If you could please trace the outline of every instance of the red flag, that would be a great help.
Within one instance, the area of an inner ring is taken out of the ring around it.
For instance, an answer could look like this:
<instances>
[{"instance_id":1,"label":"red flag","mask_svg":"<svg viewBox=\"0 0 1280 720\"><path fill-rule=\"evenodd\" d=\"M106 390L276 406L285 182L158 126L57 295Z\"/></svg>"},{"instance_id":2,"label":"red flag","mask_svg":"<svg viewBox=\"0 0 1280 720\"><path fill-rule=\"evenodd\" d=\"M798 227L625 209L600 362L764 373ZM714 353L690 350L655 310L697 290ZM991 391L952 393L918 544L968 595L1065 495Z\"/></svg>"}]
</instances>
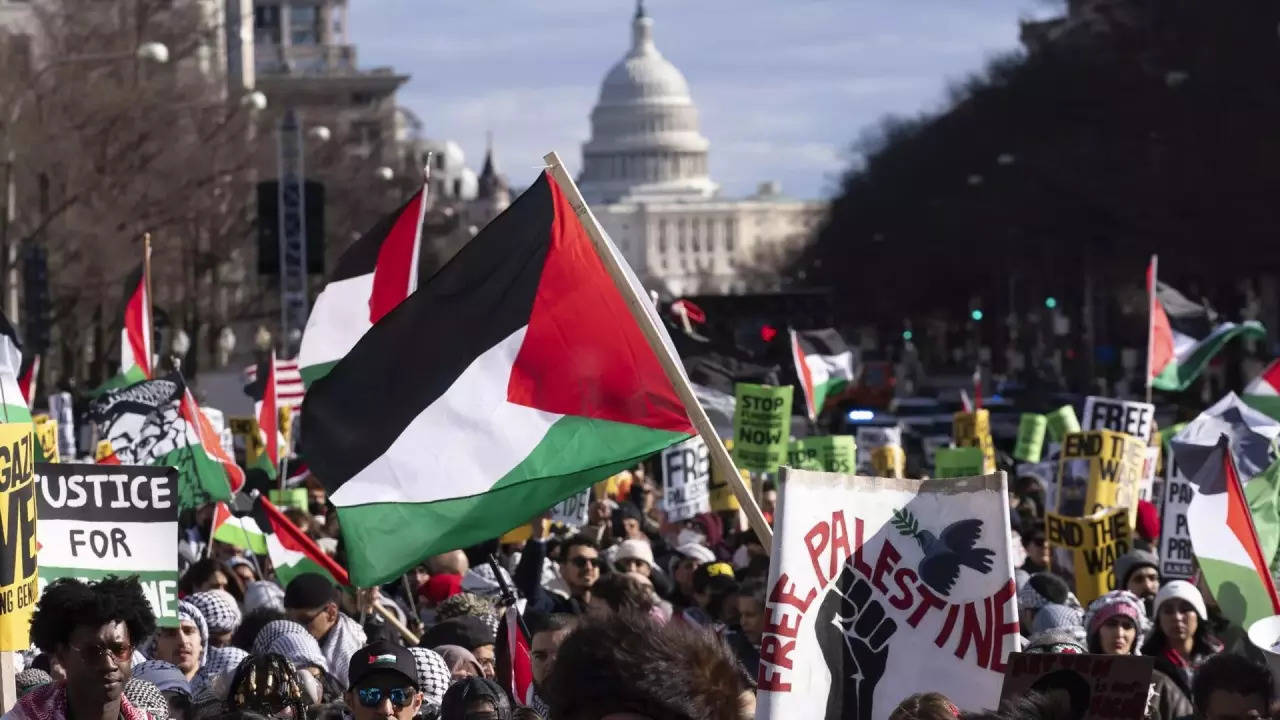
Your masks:
<instances>
[{"instance_id":1,"label":"red flag","mask_svg":"<svg viewBox=\"0 0 1280 720\"><path fill-rule=\"evenodd\" d=\"M258 420L260 429L265 435L265 447L263 452L271 468L275 469L279 467L278 422L278 412L276 378L276 362L274 352L272 352L269 363L266 377L263 387L263 397L260 406Z\"/></svg>"},{"instance_id":2,"label":"red flag","mask_svg":"<svg viewBox=\"0 0 1280 720\"><path fill-rule=\"evenodd\" d=\"M498 637L495 646L495 660L497 680L506 689L519 705L528 706L532 704L534 692L529 640L525 633L518 611L514 606L508 606L498 629Z\"/></svg>"},{"instance_id":3,"label":"red flag","mask_svg":"<svg viewBox=\"0 0 1280 720\"><path fill-rule=\"evenodd\" d=\"M41 358L40 354L34 354L28 363L24 357L24 366L21 370L18 380L19 387L29 407L33 406L35 394L37 390L36 385L36 380L38 377Z\"/></svg>"}]
</instances>

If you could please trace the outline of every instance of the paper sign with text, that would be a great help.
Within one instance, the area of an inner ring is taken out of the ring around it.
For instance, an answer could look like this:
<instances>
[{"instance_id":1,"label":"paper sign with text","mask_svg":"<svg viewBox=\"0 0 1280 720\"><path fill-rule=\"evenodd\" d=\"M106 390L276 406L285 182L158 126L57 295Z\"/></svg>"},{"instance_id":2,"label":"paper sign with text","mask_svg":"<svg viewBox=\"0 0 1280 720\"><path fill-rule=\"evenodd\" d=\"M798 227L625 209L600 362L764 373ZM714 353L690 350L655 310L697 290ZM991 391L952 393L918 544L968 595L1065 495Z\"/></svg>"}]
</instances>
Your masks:
<instances>
[{"instance_id":1,"label":"paper sign with text","mask_svg":"<svg viewBox=\"0 0 1280 720\"><path fill-rule=\"evenodd\" d=\"M1132 549L1132 532L1125 508L1111 508L1082 518L1068 517L1051 512L1046 512L1045 529L1046 540L1051 547L1068 549L1072 552L1075 582L1075 594L1084 606L1115 587L1114 568L1115 560Z\"/></svg>"},{"instance_id":2,"label":"paper sign with text","mask_svg":"<svg viewBox=\"0 0 1280 720\"><path fill-rule=\"evenodd\" d=\"M856 464L858 473L873 474L874 466L872 456L873 451L878 448L893 445L902 446L902 430L900 426L866 426L856 428Z\"/></svg>"},{"instance_id":3,"label":"paper sign with text","mask_svg":"<svg viewBox=\"0 0 1280 720\"><path fill-rule=\"evenodd\" d=\"M854 473L856 461L856 445L853 437L848 435L807 437L791 442L788 451L788 465L793 468L833 472Z\"/></svg>"},{"instance_id":4,"label":"paper sign with text","mask_svg":"<svg viewBox=\"0 0 1280 720\"><path fill-rule=\"evenodd\" d=\"M1008 656L1019 644L1004 473L946 480L889 479L785 469L782 474L765 609L765 625L760 654L757 720L793 720L797 718L840 718L846 720L883 720L903 698L926 689L942 692L965 711L996 706Z\"/></svg>"},{"instance_id":5,"label":"paper sign with text","mask_svg":"<svg viewBox=\"0 0 1280 720\"><path fill-rule=\"evenodd\" d=\"M553 506L550 511L550 521L564 525L571 528L580 528L587 523L589 506L591 501L591 492L590 488L571 496Z\"/></svg>"},{"instance_id":6,"label":"paper sign with text","mask_svg":"<svg viewBox=\"0 0 1280 720\"><path fill-rule=\"evenodd\" d=\"M1153 658L1139 655L1099 655L1024 653L1013 653L1001 695L1001 702L1022 697L1031 691L1058 696L1070 706L1065 716L1082 720L1142 720L1146 715L1148 691L1152 678Z\"/></svg>"},{"instance_id":7,"label":"paper sign with text","mask_svg":"<svg viewBox=\"0 0 1280 720\"><path fill-rule=\"evenodd\" d=\"M1146 442L1150 440L1152 425L1154 418L1155 406L1149 403L1123 400L1088 395L1085 402L1082 430L1108 430L1129 434Z\"/></svg>"},{"instance_id":8,"label":"paper sign with text","mask_svg":"<svg viewBox=\"0 0 1280 720\"><path fill-rule=\"evenodd\" d=\"M1160 574L1162 579L1190 579L1194 574L1194 556L1187 518L1187 509L1194 495L1194 488L1171 457L1166 464L1167 475L1162 490L1162 528L1160 538L1159 557L1161 561Z\"/></svg>"},{"instance_id":9,"label":"paper sign with text","mask_svg":"<svg viewBox=\"0 0 1280 720\"><path fill-rule=\"evenodd\" d=\"M677 522L689 519L697 515L711 511L710 485L711 471L708 448L700 437L695 437L662 450L660 457L663 482L662 506L668 522Z\"/></svg>"},{"instance_id":10,"label":"paper sign with text","mask_svg":"<svg viewBox=\"0 0 1280 720\"><path fill-rule=\"evenodd\" d=\"M1094 430L1068 434L1063 444L1059 465L1059 487L1057 511L1063 515L1079 518L1106 508L1121 507L1128 509L1130 527L1136 522L1138 493L1146 454L1146 444L1135 436L1107 430Z\"/></svg>"},{"instance_id":11,"label":"paper sign with text","mask_svg":"<svg viewBox=\"0 0 1280 720\"><path fill-rule=\"evenodd\" d=\"M984 465L984 457L980 448L972 447L940 448L935 456L935 477L942 478L966 477L980 474Z\"/></svg>"},{"instance_id":12,"label":"paper sign with text","mask_svg":"<svg viewBox=\"0 0 1280 720\"><path fill-rule=\"evenodd\" d=\"M161 627L177 627L178 535L178 474L175 468L148 466L57 464L36 464L40 521L40 587L62 576L96 581L108 575L136 575Z\"/></svg>"},{"instance_id":13,"label":"paper sign with text","mask_svg":"<svg viewBox=\"0 0 1280 720\"><path fill-rule=\"evenodd\" d=\"M38 510L34 477L34 441L31 422L0 424L0 651L20 651L30 649L29 626L38 595L37 550L37 522Z\"/></svg>"},{"instance_id":14,"label":"paper sign with text","mask_svg":"<svg viewBox=\"0 0 1280 720\"><path fill-rule=\"evenodd\" d=\"M793 388L789 386L778 387L738 382L735 386L736 409L734 419L734 433L733 456L738 466L753 472L774 472L786 461L787 450L790 440L790 425Z\"/></svg>"}]
</instances>

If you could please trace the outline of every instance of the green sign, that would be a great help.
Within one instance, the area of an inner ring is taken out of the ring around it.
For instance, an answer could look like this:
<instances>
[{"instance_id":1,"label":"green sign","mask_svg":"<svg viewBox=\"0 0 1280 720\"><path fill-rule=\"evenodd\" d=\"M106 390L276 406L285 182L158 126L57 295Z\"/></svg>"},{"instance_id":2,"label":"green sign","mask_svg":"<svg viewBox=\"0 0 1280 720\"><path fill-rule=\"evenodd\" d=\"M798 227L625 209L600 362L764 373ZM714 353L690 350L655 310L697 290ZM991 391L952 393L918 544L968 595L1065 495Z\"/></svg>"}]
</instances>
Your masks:
<instances>
[{"instance_id":1,"label":"green sign","mask_svg":"<svg viewBox=\"0 0 1280 720\"><path fill-rule=\"evenodd\" d=\"M1058 442L1063 442L1069 433L1081 432L1081 428L1073 406L1065 405L1047 415L1048 429L1051 438Z\"/></svg>"},{"instance_id":2,"label":"green sign","mask_svg":"<svg viewBox=\"0 0 1280 720\"><path fill-rule=\"evenodd\" d=\"M1046 416L1039 414L1025 413L1021 415L1013 457L1024 462L1033 463L1040 462L1048 423Z\"/></svg>"},{"instance_id":3,"label":"green sign","mask_svg":"<svg viewBox=\"0 0 1280 720\"><path fill-rule=\"evenodd\" d=\"M788 451L788 466L796 468L829 472L854 473L856 468L856 450L854 438L848 435L806 437L790 443Z\"/></svg>"},{"instance_id":4,"label":"green sign","mask_svg":"<svg viewBox=\"0 0 1280 720\"><path fill-rule=\"evenodd\" d=\"M303 487L286 489L282 491L274 489L269 491L268 497L271 502L282 510L287 507L292 506L309 513L308 508L308 500L307 489Z\"/></svg>"},{"instance_id":5,"label":"green sign","mask_svg":"<svg viewBox=\"0 0 1280 720\"><path fill-rule=\"evenodd\" d=\"M936 451L935 460L935 478L946 478L965 477L983 475L984 460L983 449L976 447L959 447L955 448L940 448Z\"/></svg>"},{"instance_id":6,"label":"green sign","mask_svg":"<svg viewBox=\"0 0 1280 720\"><path fill-rule=\"evenodd\" d=\"M735 386L736 409L734 419L734 435L733 456L738 466L753 472L774 472L787 461L787 451L790 440L790 425L793 387L789 386L778 387L738 382Z\"/></svg>"}]
</instances>

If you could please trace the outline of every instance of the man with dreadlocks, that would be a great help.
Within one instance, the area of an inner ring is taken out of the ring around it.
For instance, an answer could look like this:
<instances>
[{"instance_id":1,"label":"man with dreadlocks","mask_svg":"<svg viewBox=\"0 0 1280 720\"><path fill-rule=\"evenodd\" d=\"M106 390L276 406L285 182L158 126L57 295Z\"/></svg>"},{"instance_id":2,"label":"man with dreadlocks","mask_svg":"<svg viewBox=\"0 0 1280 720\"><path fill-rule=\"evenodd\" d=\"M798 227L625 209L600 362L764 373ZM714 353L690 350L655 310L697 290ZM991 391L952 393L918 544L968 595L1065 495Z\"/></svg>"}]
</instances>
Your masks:
<instances>
[{"instance_id":1,"label":"man with dreadlocks","mask_svg":"<svg viewBox=\"0 0 1280 720\"><path fill-rule=\"evenodd\" d=\"M124 685L130 680L134 647L148 640L155 631L155 617L136 579L110 576L98 582L86 583L71 579L54 580L44 591L33 614L30 631L32 642L43 652L52 655L66 671L66 683L44 685L24 696L14 708L3 716L3 720L119 720L153 720L149 713L132 705L124 695Z\"/></svg>"},{"instance_id":2,"label":"man with dreadlocks","mask_svg":"<svg viewBox=\"0 0 1280 720\"><path fill-rule=\"evenodd\" d=\"M306 720L306 708L311 704L310 699L304 694L298 673L293 664L276 652L246 657L235 671L229 686L226 704L228 710L257 713L266 717L284 720Z\"/></svg>"}]
</instances>

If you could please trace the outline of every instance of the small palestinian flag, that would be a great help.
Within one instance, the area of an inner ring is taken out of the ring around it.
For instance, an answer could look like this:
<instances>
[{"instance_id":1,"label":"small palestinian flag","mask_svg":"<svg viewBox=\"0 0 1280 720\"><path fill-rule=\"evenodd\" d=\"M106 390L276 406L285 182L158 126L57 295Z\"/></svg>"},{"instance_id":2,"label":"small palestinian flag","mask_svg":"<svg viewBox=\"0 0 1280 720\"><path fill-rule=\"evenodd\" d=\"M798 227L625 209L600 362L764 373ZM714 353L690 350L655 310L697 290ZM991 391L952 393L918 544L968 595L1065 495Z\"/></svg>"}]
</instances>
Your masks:
<instances>
[{"instance_id":1,"label":"small palestinian flag","mask_svg":"<svg viewBox=\"0 0 1280 720\"><path fill-rule=\"evenodd\" d=\"M1171 287L1157 280L1154 259L1147 272L1147 284L1151 299L1151 312L1148 365L1151 387L1167 391L1182 391L1193 382L1212 358L1231 340L1240 337L1266 338L1265 328L1255 320L1239 324L1219 321L1217 313L1207 306L1193 302Z\"/></svg>"},{"instance_id":2,"label":"small palestinian flag","mask_svg":"<svg viewBox=\"0 0 1280 720\"><path fill-rule=\"evenodd\" d=\"M1224 435L1191 482L1194 493L1186 511L1188 530L1201 573L1214 597L1233 597L1236 601L1222 608L1225 615L1237 626L1247 628L1256 620L1280 613L1280 600L1259 541L1255 521L1248 504L1245 491L1230 450L1228 436Z\"/></svg>"},{"instance_id":3,"label":"small palestinian flag","mask_svg":"<svg viewBox=\"0 0 1280 720\"><path fill-rule=\"evenodd\" d=\"M303 383L308 387L332 368L376 322L417 288L426 200L425 186L397 210L385 217L347 250L338 261L333 276L317 298L308 320L297 360Z\"/></svg>"},{"instance_id":4,"label":"small palestinian flag","mask_svg":"<svg viewBox=\"0 0 1280 720\"><path fill-rule=\"evenodd\" d=\"M387 582L429 555L498 537L563 499L695 433L683 406L561 188L546 173L406 300L380 320L328 374L309 388L303 411L302 451L337 508L353 579L361 588ZM632 302L642 303L634 281L629 279ZM667 339L659 350L674 358Z\"/></svg>"},{"instance_id":5,"label":"small palestinian flag","mask_svg":"<svg viewBox=\"0 0 1280 720\"><path fill-rule=\"evenodd\" d=\"M277 400L276 363L274 352L272 352L266 364L266 374L263 386L263 396L258 408L258 421L259 431L263 436L263 448L256 458L255 466L265 472L270 480L277 477L279 466L280 449L278 423L279 413Z\"/></svg>"},{"instance_id":6,"label":"small palestinian flag","mask_svg":"<svg viewBox=\"0 0 1280 720\"><path fill-rule=\"evenodd\" d=\"M826 400L842 391L854 380L854 353L835 329L827 328L817 330L791 331L791 347L797 375L803 390L810 420L815 421L825 405Z\"/></svg>"},{"instance_id":7,"label":"small palestinian flag","mask_svg":"<svg viewBox=\"0 0 1280 720\"><path fill-rule=\"evenodd\" d=\"M1265 414L1274 419L1280 420L1280 359L1274 361L1244 389L1243 401L1251 407Z\"/></svg>"},{"instance_id":8,"label":"small palestinian flag","mask_svg":"<svg viewBox=\"0 0 1280 720\"><path fill-rule=\"evenodd\" d=\"M498 626L495 647L495 678L520 705L528 707L534 704L534 690L530 650L530 639L516 606L508 606Z\"/></svg>"},{"instance_id":9,"label":"small palestinian flag","mask_svg":"<svg viewBox=\"0 0 1280 720\"><path fill-rule=\"evenodd\" d=\"M33 404L37 390L36 386L38 381L41 359L40 353L30 355L24 355L23 362L18 375L18 384L29 408Z\"/></svg>"},{"instance_id":10,"label":"small palestinian flag","mask_svg":"<svg viewBox=\"0 0 1280 720\"><path fill-rule=\"evenodd\" d=\"M3 415L0 420L7 423L18 422L31 422L32 418L28 400L19 383L18 377L22 366L22 348L16 331L4 315L0 313L0 411Z\"/></svg>"},{"instance_id":11,"label":"small palestinian flag","mask_svg":"<svg viewBox=\"0 0 1280 720\"><path fill-rule=\"evenodd\" d=\"M225 502L217 502L215 509L212 538L221 542L243 550L249 550L258 555L268 555L265 536L252 516L235 516Z\"/></svg>"},{"instance_id":12,"label":"small palestinian flag","mask_svg":"<svg viewBox=\"0 0 1280 720\"><path fill-rule=\"evenodd\" d=\"M346 571L322 551L313 540L295 526L263 495L258 495L254 503L252 518L262 532L266 553L270 558L280 585L285 588L293 578L303 573L317 573L326 575L337 585L350 585L350 580Z\"/></svg>"}]
</instances>

